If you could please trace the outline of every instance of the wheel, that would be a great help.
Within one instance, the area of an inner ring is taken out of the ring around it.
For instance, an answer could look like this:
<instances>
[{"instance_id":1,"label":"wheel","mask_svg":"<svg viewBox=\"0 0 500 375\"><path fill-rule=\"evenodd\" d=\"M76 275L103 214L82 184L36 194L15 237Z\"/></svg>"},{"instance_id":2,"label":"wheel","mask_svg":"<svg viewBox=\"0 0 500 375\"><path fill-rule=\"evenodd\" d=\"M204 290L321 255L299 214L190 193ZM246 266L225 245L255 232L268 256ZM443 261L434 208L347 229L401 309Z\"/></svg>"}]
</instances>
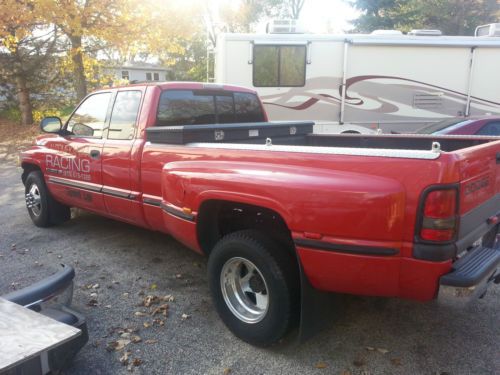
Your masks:
<instances>
[{"instance_id":1,"label":"wheel","mask_svg":"<svg viewBox=\"0 0 500 375\"><path fill-rule=\"evenodd\" d=\"M258 231L246 230L232 233L226 236L219 241L211 252L208 263L208 275L211 294L218 313L225 324L240 339L257 346L267 346L281 339L295 323L298 316L299 280L297 267L292 256L280 245Z\"/></svg>"},{"instance_id":2,"label":"wheel","mask_svg":"<svg viewBox=\"0 0 500 375\"><path fill-rule=\"evenodd\" d=\"M25 183L25 196L28 212L34 224L39 227L46 227L66 221L70 219L70 208L54 200L47 188L41 171L32 171L27 177Z\"/></svg>"}]
</instances>

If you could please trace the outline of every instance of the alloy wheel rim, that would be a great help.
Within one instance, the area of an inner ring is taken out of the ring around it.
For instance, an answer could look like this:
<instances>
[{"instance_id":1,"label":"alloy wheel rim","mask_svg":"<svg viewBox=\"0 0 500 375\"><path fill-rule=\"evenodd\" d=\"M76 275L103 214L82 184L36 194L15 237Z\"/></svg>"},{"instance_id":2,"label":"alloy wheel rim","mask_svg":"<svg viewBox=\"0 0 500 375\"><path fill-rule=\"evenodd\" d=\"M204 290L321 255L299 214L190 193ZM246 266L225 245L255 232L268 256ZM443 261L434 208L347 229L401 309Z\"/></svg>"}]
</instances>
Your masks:
<instances>
[{"instance_id":1,"label":"alloy wheel rim","mask_svg":"<svg viewBox=\"0 0 500 375\"><path fill-rule=\"evenodd\" d=\"M36 216L40 216L42 210L41 203L41 196L40 191L37 185L36 184L32 184L30 188L28 193L26 195L26 203L29 210Z\"/></svg>"},{"instance_id":2,"label":"alloy wheel rim","mask_svg":"<svg viewBox=\"0 0 500 375\"><path fill-rule=\"evenodd\" d=\"M222 268L220 279L220 284L224 300L228 307L235 316L243 322L252 324L260 322L265 317L269 307L269 297L267 285L263 276L259 269L250 261L244 258L239 257L235 257L228 260Z\"/></svg>"}]
</instances>

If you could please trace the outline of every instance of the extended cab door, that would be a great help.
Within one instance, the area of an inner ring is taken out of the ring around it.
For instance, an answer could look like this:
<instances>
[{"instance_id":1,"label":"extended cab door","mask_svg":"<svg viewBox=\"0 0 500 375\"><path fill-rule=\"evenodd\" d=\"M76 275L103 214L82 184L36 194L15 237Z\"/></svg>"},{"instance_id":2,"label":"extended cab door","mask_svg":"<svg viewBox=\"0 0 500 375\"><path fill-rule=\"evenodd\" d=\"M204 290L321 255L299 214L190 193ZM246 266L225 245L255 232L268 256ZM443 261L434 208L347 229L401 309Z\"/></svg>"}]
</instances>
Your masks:
<instances>
[{"instance_id":1,"label":"extended cab door","mask_svg":"<svg viewBox=\"0 0 500 375\"><path fill-rule=\"evenodd\" d=\"M102 153L102 168L103 198L107 212L112 216L125 221L140 225L144 222L140 202L140 158L143 140L135 138L140 110L146 87L121 88L117 91L112 108L108 130Z\"/></svg>"},{"instance_id":2,"label":"extended cab door","mask_svg":"<svg viewBox=\"0 0 500 375\"><path fill-rule=\"evenodd\" d=\"M88 209L94 211L101 212L105 211L102 196L102 183L101 156L104 140L103 136L109 116L110 105L112 96L111 90L93 94L84 99L68 120L66 127L67 135L55 139L48 147L56 151L45 156L47 179L51 192L60 200L69 205Z\"/></svg>"}]
</instances>

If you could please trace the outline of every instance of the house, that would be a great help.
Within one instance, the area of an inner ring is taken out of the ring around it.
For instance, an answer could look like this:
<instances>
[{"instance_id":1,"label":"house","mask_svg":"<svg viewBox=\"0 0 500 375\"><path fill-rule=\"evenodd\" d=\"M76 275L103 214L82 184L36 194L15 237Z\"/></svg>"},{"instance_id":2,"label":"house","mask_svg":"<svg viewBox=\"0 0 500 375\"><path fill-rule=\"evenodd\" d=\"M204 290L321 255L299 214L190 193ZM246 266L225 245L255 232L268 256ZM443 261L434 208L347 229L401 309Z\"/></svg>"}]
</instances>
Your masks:
<instances>
[{"instance_id":1,"label":"house","mask_svg":"<svg viewBox=\"0 0 500 375\"><path fill-rule=\"evenodd\" d=\"M168 80L168 75L169 69L168 69L157 64L145 63L133 63L125 63L119 66L115 66L106 68L107 73L112 76L117 80L127 80L131 83L137 81L141 82L144 81L163 81Z\"/></svg>"}]
</instances>

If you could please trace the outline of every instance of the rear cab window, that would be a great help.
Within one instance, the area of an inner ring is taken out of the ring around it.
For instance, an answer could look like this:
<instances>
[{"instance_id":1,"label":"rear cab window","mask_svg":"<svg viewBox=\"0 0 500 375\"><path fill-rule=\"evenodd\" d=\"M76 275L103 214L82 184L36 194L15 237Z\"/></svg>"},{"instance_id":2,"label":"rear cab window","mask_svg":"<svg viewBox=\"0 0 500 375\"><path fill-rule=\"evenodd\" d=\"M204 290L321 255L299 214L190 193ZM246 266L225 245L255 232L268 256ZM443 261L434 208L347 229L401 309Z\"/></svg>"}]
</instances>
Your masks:
<instances>
[{"instance_id":1,"label":"rear cab window","mask_svg":"<svg viewBox=\"0 0 500 375\"><path fill-rule=\"evenodd\" d=\"M265 118L257 95L252 93L224 91L192 90L173 89L163 91L161 94L158 108L156 126L196 125L220 123L263 122Z\"/></svg>"}]
</instances>

